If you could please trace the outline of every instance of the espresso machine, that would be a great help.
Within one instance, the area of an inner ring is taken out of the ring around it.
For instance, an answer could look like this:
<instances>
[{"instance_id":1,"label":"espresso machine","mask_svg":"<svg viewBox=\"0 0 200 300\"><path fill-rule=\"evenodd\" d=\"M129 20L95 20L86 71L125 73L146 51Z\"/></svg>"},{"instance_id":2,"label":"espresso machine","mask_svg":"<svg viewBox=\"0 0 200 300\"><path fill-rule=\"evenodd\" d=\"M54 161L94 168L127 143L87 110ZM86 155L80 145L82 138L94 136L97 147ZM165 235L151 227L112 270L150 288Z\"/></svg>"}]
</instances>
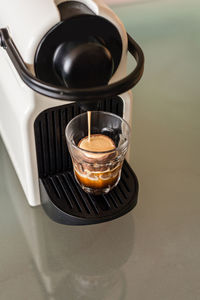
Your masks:
<instances>
[{"instance_id":1,"label":"espresso machine","mask_svg":"<svg viewBox=\"0 0 200 300\"><path fill-rule=\"evenodd\" d=\"M87 110L101 110L114 113L122 117L130 124L131 118L132 94L130 90L140 79L143 73L144 61L143 53L139 45L127 34L123 25L116 15L104 4L95 0L69 1L61 0L14 0L12 4L12 9L9 8L10 3L0 2L0 11L0 132L29 203L32 207L41 204L49 217L58 223L73 225L81 225L105 222L121 216L133 209L137 203L138 189L138 183L137 178L127 161L124 162L121 179L118 185L106 195L94 196L86 193L78 186L73 175L72 164L65 138L65 128L69 121L77 115ZM126 72L127 49L136 61L136 67L128 76Z\"/></svg>"}]
</instances>

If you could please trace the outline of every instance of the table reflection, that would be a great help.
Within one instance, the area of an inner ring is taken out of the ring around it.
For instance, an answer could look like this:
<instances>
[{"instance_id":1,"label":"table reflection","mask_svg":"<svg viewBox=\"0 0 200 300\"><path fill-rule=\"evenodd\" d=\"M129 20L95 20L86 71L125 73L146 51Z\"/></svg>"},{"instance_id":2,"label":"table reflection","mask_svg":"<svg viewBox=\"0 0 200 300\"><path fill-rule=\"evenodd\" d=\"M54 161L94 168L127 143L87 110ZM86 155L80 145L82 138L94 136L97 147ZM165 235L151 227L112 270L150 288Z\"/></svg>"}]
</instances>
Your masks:
<instances>
[{"instance_id":1,"label":"table reflection","mask_svg":"<svg viewBox=\"0 0 200 300\"><path fill-rule=\"evenodd\" d=\"M48 299L79 299L86 300L95 299L124 299L126 282L122 267L127 261L132 251L134 239L134 227L132 215L128 214L116 220L102 224L76 227L57 224L48 218L44 212L41 206L32 209L28 204L5 149L1 152L1 160L3 165L5 177L5 183L15 211L21 225L30 249L38 274L39 279L45 290Z\"/></svg>"}]
</instances>

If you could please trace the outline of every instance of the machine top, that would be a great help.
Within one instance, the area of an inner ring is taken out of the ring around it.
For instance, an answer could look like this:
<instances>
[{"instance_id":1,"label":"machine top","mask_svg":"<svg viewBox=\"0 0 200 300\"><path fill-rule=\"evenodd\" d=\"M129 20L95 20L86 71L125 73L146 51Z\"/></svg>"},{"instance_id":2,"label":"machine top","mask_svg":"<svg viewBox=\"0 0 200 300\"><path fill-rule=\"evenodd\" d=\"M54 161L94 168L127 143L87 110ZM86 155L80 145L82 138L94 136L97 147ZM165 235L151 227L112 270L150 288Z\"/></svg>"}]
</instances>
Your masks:
<instances>
[{"instance_id":1,"label":"machine top","mask_svg":"<svg viewBox=\"0 0 200 300\"><path fill-rule=\"evenodd\" d=\"M143 73L144 61L144 56L142 51L138 44L128 35L128 49L137 62L135 69L126 77L108 85L108 82L117 69L121 60L122 52L122 43L121 36L117 28L107 19L96 15L81 2L81 5L72 1L68 1L59 5L61 20L47 32L41 40L36 50L34 63L36 77L31 73L6 28L0 29L0 45L5 49L21 78L30 88L39 93L48 97L66 101L90 102L99 99L99 100L119 95L131 89L140 79Z\"/></svg>"}]
</instances>

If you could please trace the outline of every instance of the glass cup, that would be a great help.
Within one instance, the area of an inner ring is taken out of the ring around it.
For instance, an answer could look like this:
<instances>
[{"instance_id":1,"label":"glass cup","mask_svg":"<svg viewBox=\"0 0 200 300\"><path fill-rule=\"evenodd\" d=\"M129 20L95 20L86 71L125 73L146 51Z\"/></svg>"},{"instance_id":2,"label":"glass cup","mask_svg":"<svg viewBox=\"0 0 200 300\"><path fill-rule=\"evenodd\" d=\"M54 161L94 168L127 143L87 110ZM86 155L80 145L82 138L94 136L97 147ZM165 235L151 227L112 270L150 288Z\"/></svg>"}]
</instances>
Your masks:
<instances>
[{"instance_id":1,"label":"glass cup","mask_svg":"<svg viewBox=\"0 0 200 300\"><path fill-rule=\"evenodd\" d=\"M79 115L72 119L68 124L65 132L69 151L72 159L74 174L76 180L85 192L97 195L107 193L118 184L121 175L121 171L124 159L127 152L130 138L130 128L127 122L120 117L114 114L102 111L91 111L91 134L102 134L112 138L116 148L108 151L96 152L81 149L78 145L80 140L88 136L88 125L87 112Z\"/></svg>"}]
</instances>

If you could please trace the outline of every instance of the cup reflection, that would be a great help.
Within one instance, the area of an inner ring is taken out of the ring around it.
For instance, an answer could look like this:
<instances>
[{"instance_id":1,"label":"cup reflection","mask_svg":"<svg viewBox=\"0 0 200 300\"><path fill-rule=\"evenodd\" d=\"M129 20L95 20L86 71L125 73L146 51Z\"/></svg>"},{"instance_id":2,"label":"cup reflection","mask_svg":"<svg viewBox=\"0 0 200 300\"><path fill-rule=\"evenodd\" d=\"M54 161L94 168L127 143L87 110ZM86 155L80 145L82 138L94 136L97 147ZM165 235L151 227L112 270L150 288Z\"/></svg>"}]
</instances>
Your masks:
<instances>
[{"instance_id":1,"label":"cup reflection","mask_svg":"<svg viewBox=\"0 0 200 300\"><path fill-rule=\"evenodd\" d=\"M46 291L47 299L88 299L124 299L126 282L122 268L123 265L127 262L132 251L134 240L134 226L132 214L128 214L120 218L110 222L95 225L76 227L60 225L52 221L46 216L41 207L32 208L28 205L16 175L7 154L4 154L2 162L6 163L4 169L5 177L5 184L9 185L7 188L16 214L21 225L32 255L41 283Z\"/></svg>"}]
</instances>

